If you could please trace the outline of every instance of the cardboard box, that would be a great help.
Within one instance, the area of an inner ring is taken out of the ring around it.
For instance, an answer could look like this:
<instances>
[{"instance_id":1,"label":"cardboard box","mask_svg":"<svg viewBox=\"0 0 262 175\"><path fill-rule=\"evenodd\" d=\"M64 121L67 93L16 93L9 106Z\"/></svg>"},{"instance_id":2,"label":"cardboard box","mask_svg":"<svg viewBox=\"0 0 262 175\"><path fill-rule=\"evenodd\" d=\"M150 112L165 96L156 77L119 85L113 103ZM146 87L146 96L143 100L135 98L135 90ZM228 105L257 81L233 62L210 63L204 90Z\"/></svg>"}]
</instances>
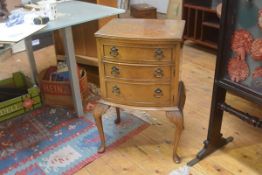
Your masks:
<instances>
[{"instance_id":1,"label":"cardboard box","mask_svg":"<svg viewBox=\"0 0 262 175\"><path fill-rule=\"evenodd\" d=\"M74 107L71 90L70 82L68 81L52 81L50 77L50 79L43 78L46 77L46 72L49 70L47 69L40 74L40 85L44 100L44 103L51 106L62 106L72 108ZM81 99L83 102L86 97L87 99L88 93L88 84L87 75L86 71L83 71L83 75L81 75L79 81L81 95Z\"/></svg>"}]
</instances>

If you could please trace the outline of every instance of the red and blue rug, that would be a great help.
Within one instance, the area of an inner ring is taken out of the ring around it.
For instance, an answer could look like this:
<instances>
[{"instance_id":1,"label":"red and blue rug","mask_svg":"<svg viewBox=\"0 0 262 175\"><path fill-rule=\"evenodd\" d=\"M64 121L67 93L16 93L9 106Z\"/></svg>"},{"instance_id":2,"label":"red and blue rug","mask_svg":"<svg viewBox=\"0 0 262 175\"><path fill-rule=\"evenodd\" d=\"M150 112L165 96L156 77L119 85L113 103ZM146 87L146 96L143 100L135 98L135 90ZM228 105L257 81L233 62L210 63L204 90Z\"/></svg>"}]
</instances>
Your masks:
<instances>
[{"instance_id":1,"label":"red and blue rug","mask_svg":"<svg viewBox=\"0 0 262 175\"><path fill-rule=\"evenodd\" d=\"M0 123L0 174L5 174L10 175L14 174L19 175L45 175L72 174L103 154L97 154L97 152L100 142L97 129L94 123L91 112L82 118L77 118L75 114L63 108L51 108L45 107L43 108L16 118ZM145 122L138 118L124 112L121 112L121 122L118 126L114 124L115 115L112 111L106 114L103 120L106 136L108 148L113 148L148 126Z\"/></svg>"}]
</instances>

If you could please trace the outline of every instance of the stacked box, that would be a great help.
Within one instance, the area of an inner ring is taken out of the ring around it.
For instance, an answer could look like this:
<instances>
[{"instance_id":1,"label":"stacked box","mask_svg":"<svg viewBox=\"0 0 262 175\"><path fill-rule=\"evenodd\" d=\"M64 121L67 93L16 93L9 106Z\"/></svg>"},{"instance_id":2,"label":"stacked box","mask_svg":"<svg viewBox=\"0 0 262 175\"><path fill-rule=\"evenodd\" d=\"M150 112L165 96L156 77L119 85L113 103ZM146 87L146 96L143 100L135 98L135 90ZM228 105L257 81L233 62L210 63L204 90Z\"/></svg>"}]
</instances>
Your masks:
<instances>
[{"instance_id":1,"label":"stacked box","mask_svg":"<svg viewBox=\"0 0 262 175\"><path fill-rule=\"evenodd\" d=\"M156 19L157 17L157 9L154 7L148 4L144 3L140 4L134 4L130 6L130 15L135 18L139 18Z\"/></svg>"},{"instance_id":2,"label":"stacked box","mask_svg":"<svg viewBox=\"0 0 262 175\"><path fill-rule=\"evenodd\" d=\"M24 76L21 72L18 72L13 74L12 78L7 79L3 80L0 81L0 88L11 89L26 89L25 93L20 95L21 96L14 97L10 99L0 102L0 121L1 121L14 117L18 116L24 113L40 107L42 106L42 104L40 94L40 89L37 87L32 85L32 84L29 79ZM16 93L15 90L14 93Z\"/></svg>"},{"instance_id":3,"label":"stacked box","mask_svg":"<svg viewBox=\"0 0 262 175\"><path fill-rule=\"evenodd\" d=\"M57 80L53 80L52 77L54 76L50 76L50 78L48 78L49 73L47 73L51 70L55 70L52 67L47 69L40 73L40 79L41 89L43 96L45 104L51 106L62 106L70 108L73 108L74 106L70 83L69 81L64 81L59 79ZM84 101L88 96L89 92L88 91L88 84L87 75L86 71L83 71L83 75L79 76L79 81L81 96L82 99L78 99ZM51 73L52 75L55 73Z\"/></svg>"}]
</instances>

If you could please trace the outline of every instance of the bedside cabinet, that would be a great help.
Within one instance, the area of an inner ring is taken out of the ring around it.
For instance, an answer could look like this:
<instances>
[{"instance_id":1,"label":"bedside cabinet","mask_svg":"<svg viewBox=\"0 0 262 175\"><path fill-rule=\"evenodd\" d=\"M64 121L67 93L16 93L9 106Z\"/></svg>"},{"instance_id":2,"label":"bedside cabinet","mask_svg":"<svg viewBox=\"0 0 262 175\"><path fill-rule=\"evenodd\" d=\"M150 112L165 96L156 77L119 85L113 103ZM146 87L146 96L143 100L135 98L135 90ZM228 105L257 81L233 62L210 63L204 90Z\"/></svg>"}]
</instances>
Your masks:
<instances>
[{"instance_id":1,"label":"bedside cabinet","mask_svg":"<svg viewBox=\"0 0 262 175\"><path fill-rule=\"evenodd\" d=\"M99 152L105 151L105 140L101 118L105 111L111 106L117 107L117 118L116 122L120 122L120 115L119 108L126 108L146 110L165 110L168 118L176 125L176 129L174 145L174 155L173 157L176 162L180 161L179 157L176 152L178 144L183 127L183 116L182 112L185 100L185 92L183 83L179 81L180 65L180 54L181 44L185 21L179 20L136 19L135 19L114 19L102 28L95 34L97 42L100 84L102 99L98 104L94 110L94 115L101 139L101 145Z\"/></svg>"}]
</instances>

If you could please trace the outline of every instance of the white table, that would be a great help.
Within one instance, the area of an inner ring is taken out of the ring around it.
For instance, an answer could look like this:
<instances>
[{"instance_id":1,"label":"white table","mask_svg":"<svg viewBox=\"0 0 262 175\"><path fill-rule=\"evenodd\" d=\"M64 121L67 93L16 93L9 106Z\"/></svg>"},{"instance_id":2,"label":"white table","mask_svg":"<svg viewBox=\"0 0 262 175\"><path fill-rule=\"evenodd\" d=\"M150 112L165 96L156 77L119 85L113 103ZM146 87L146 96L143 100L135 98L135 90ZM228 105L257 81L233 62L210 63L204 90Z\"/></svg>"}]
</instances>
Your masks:
<instances>
[{"instance_id":1,"label":"white table","mask_svg":"<svg viewBox=\"0 0 262 175\"><path fill-rule=\"evenodd\" d=\"M75 52L72 33L72 26L87 22L94 20L97 20L102 18L120 14L125 12L123 10L95 4L78 1L70 1L68 2L59 3L57 7L58 13L58 17L55 21L50 21L46 27L38 32L38 34L41 33L48 32L56 30L60 30L64 37L64 44L66 55L66 63L68 64L70 75L70 82L74 104L75 110L78 116L82 116L84 114L82 104L80 91L79 82L77 75L77 68L75 56ZM32 40L31 35L25 39L28 57L32 71L32 75L34 83L38 84L36 63L34 57L32 46Z\"/></svg>"}]
</instances>

